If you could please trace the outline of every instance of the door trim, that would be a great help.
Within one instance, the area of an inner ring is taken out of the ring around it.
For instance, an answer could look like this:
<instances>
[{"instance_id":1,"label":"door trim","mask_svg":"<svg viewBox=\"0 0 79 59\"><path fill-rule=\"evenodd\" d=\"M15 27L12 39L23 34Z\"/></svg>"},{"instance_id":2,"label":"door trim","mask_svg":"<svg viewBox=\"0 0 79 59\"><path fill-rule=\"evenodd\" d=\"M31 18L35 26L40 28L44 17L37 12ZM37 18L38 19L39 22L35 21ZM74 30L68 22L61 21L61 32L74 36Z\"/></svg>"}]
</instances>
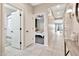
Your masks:
<instances>
[{"instance_id":1,"label":"door trim","mask_svg":"<svg viewBox=\"0 0 79 59\"><path fill-rule=\"evenodd\" d=\"M36 14L34 14L34 22L37 15L43 15L44 16L44 46L48 46L48 31L47 31L47 19L49 19L47 18L47 13L46 12L42 12L42 13L36 13ZM35 32L34 32L34 44L35 44ZM34 26L34 29L35 29L35 26ZM35 30L34 30L35 31Z\"/></svg>"}]
</instances>

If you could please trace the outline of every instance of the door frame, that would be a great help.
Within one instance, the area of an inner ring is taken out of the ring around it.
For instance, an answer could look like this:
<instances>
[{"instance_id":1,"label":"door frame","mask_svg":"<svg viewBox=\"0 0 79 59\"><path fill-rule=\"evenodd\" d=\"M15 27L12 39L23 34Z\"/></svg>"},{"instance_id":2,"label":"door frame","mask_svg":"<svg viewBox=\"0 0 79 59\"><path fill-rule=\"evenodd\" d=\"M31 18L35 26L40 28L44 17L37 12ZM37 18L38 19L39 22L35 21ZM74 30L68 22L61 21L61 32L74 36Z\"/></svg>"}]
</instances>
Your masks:
<instances>
[{"instance_id":1,"label":"door frame","mask_svg":"<svg viewBox=\"0 0 79 59\"><path fill-rule=\"evenodd\" d=\"M47 22L48 18L47 17L47 13L45 12L41 12L43 13L38 13L34 14L34 26L35 24L35 19L37 16L38 15L43 15L44 17L44 46L48 46L48 29L46 28L48 28L47 24L49 24ZM34 27L34 45L35 43L35 25Z\"/></svg>"},{"instance_id":2,"label":"door frame","mask_svg":"<svg viewBox=\"0 0 79 59\"><path fill-rule=\"evenodd\" d=\"M6 33L5 26L6 25L4 25L6 20L4 10L5 12L4 7L4 5L7 3L3 3L5 4L2 4L2 55L5 55L5 41L6 37L5 39L6 34L4 33ZM22 44L21 45L21 50L23 50L24 46L23 47L24 43L23 45L24 41L23 42L24 38L24 23L23 25L24 21L23 22L24 18L24 16L23 18L24 14L23 10L17 7L13 4L9 4L11 3L7 4L8 5L12 6L12 7L21 11L21 14L20 23L21 21L20 25L22 26L19 26L23 29L20 31L20 34L21 38L20 39Z\"/></svg>"}]
</instances>

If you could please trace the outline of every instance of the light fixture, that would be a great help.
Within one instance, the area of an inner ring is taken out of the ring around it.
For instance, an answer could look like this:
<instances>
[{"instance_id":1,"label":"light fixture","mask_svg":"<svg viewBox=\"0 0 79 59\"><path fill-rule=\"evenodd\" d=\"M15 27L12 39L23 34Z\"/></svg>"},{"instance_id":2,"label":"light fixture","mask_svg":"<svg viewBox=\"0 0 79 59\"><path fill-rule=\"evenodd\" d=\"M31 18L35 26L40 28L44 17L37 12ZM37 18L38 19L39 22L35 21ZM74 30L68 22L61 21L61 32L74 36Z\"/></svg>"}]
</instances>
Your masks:
<instances>
[{"instance_id":1,"label":"light fixture","mask_svg":"<svg viewBox=\"0 0 79 59\"><path fill-rule=\"evenodd\" d=\"M56 17L57 19L60 18L62 18L65 12L66 6L66 4L60 4L56 5L52 7L51 6L52 13L55 19Z\"/></svg>"},{"instance_id":2,"label":"light fixture","mask_svg":"<svg viewBox=\"0 0 79 59\"><path fill-rule=\"evenodd\" d=\"M65 12L68 13L72 12L72 9L69 9Z\"/></svg>"}]
</instances>

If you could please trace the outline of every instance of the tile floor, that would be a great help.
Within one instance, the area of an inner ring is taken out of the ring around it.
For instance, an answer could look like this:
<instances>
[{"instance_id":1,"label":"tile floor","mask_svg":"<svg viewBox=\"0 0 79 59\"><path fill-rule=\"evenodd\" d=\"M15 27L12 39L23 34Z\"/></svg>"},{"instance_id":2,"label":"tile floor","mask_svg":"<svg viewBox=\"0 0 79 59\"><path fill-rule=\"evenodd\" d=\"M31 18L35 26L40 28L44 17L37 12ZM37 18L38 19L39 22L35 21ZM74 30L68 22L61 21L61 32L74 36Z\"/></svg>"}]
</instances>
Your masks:
<instances>
[{"instance_id":1,"label":"tile floor","mask_svg":"<svg viewBox=\"0 0 79 59\"><path fill-rule=\"evenodd\" d=\"M64 49L63 51L64 46L61 44L65 44L61 41L63 41L63 39L62 35L57 35L59 36L56 36L52 43L53 43L52 46L54 47L50 48L49 47L42 45L44 44L38 44L36 43L35 45L33 44L25 49L24 50L20 50L13 48L9 46L4 49L6 50L5 53L7 56L64 56Z\"/></svg>"},{"instance_id":2,"label":"tile floor","mask_svg":"<svg viewBox=\"0 0 79 59\"><path fill-rule=\"evenodd\" d=\"M47 47L40 44L34 44L36 45L32 45L27 48L23 50L18 50L9 46L7 47L6 47L5 51L6 49L6 54L5 52L6 56L57 56L61 55L57 53L55 48L54 50L53 48L53 50Z\"/></svg>"}]
</instances>

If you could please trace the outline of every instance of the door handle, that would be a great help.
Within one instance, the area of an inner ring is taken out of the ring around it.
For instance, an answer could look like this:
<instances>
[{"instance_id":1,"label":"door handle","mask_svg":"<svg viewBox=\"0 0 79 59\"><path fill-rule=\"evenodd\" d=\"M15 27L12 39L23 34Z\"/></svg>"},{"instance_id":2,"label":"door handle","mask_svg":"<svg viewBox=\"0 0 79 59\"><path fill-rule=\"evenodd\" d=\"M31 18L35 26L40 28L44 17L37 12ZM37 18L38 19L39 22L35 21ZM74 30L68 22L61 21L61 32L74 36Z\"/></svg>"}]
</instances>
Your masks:
<instances>
[{"instance_id":1,"label":"door handle","mask_svg":"<svg viewBox=\"0 0 79 59\"><path fill-rule=\"evenodd\" d=\"M28 30L25 32L30 32Z\"/></svg>"},{"instance_id":2,"label":"door handle","mask_svg":"<svg viewBox=\"0 0 79 59\"><path fill-rule=\"evenodd\" d=\"M13 31L10 32L13 33Z\"/></svg>"}]
</instances>

